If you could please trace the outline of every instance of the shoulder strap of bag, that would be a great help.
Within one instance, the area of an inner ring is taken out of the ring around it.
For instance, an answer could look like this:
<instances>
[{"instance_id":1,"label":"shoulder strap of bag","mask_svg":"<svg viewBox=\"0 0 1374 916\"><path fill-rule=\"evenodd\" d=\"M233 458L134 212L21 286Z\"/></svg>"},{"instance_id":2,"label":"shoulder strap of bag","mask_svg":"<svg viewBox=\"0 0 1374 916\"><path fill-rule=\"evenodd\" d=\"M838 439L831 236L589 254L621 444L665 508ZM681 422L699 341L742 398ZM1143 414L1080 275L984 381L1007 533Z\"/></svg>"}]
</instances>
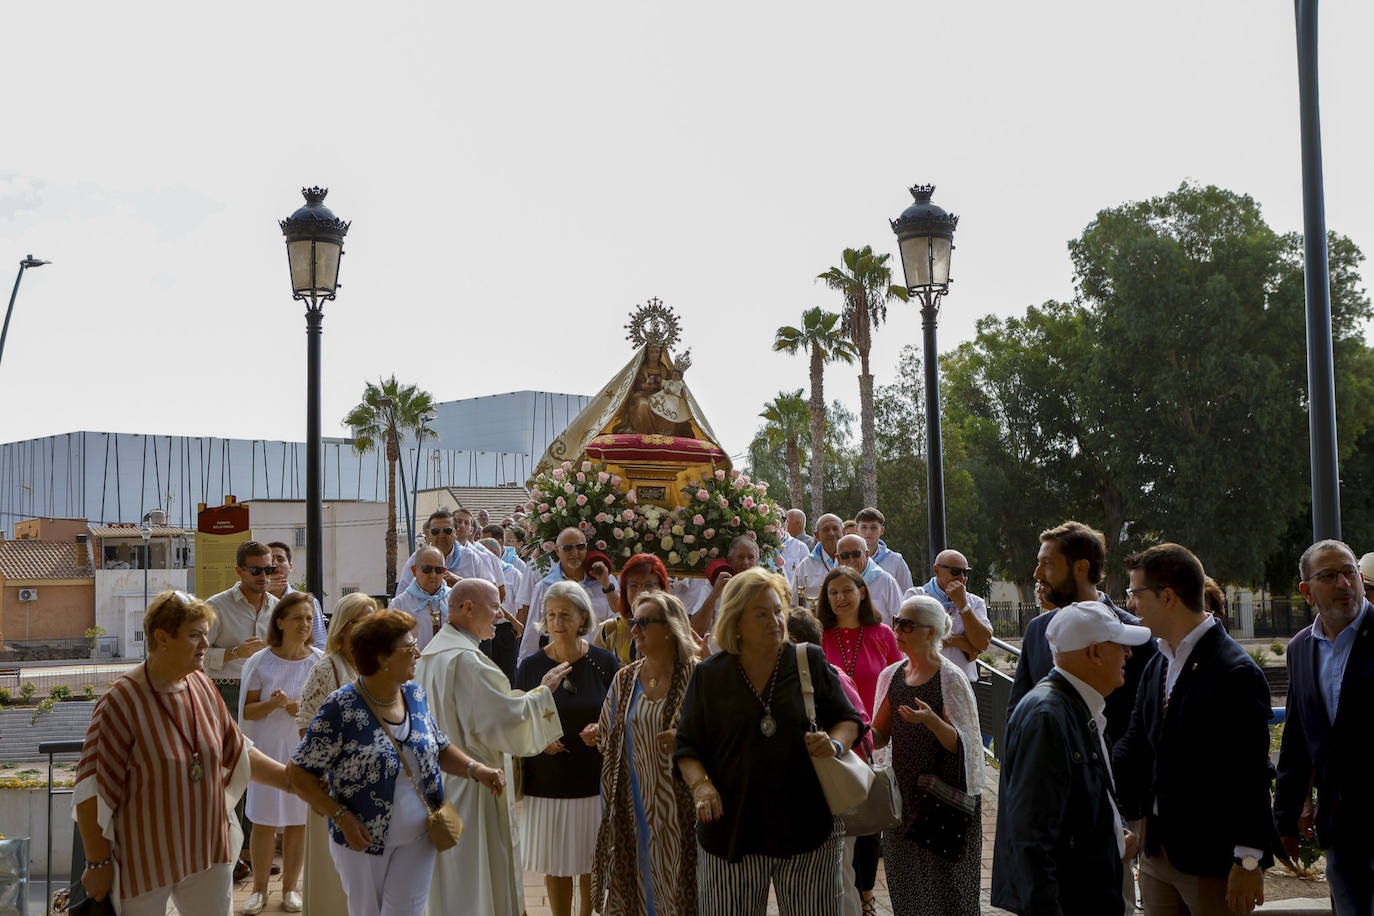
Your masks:
<instances>
[{"instance_id":1,"label":"shoulder strap of bag","mask_svg":"<svg viewBox=\"0 0 1374 916\"><path fill-rule=\"evenodd\" d=\"M806 714L810 724L810 730L814 732L817 728L813 686L806 643L797 643L795 648L798 671Z\"/></svg>"},{"instance_id":2,"label":"shoulder strap of bag","mask_svg":"<svg viewBox=\"0 0 1374 916\"><path fill-rule=\"evenodd\" d=\"M360 685L355 682L357 693L372 714L382 731L390 740L396 752L402 768L425 807L426 811L432 814L434 810L425 796L414 776L404 755L402 746L383 720L379 712L366 696ZM403 703L406 707L406 715L409 720L409 709L404 700L404 695L402 691Z\"/></svg>"}]
</instances>

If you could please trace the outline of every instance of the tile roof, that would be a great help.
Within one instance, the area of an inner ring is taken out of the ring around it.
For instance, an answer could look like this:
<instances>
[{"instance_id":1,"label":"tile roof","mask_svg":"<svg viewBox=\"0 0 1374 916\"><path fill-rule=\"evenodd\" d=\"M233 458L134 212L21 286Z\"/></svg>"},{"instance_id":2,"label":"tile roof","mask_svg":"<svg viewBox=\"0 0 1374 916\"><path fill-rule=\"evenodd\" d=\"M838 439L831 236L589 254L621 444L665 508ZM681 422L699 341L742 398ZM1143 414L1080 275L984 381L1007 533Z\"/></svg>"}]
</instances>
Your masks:
<instances>
[{"instance_id":1,"label":"tile roof","mask_svg":"<svg viewBox=\"0 0 1374 916\"><path fill-rule=\"evenodd\" d=\"M56 579L94 579L94 569L89 565L77 567L75 541L6 540L0 542L0 575L8 579L31 580Z\"/></svg>"},{"instance_id":2,"label":"tile roof","mask_svg":"<svg viewBox=\"0 0 1374 916\"><path fill-rule=\"evenodd\" d=\"M525 503L528 499L528 492L525 487L519 485L499 487L453 487L443 488L438 492L447 493L452 502L450 508L465 508L475 514L485 508L494 523L499 523L506 516ZM441 496L440 503L445 503Z\"/></svg>"},{"instance_id":3,"label":"tile roof","mask_svg":"<svg viewBox=\"0 0 1374 916\"><path fill-rule=\"evenodd\" d=\"M90 525L89 529L91 536L99 538L141 538L139 525ZM157 538L183 536L192 536L196 533L194 529L185 529L173 526L150 526L151 537Z\"/></svg>"}]
</instances>

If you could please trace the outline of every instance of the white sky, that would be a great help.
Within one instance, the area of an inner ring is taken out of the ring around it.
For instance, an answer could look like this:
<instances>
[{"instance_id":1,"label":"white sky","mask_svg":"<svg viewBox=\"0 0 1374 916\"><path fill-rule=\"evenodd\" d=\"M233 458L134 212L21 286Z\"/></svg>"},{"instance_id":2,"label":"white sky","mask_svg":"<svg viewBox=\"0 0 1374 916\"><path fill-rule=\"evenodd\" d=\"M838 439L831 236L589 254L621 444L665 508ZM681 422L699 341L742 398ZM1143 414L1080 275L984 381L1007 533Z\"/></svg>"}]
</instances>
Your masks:
<instances>
[{"instance_id":1,"label":"white sky","mask_svg":"<svg viewBox=\"0 0 1374 916\"><path fill-rule=\"evenodd\" d=\"M326 185L334 213L351 221L338 300L325 309L323 429L331 436L368 379L393 372L444 400L525 388L593 394L630 356L622 325L635 305L657 295L680 312L695 364L686 377L728 451L744 450L764 400L807 383L807 361L769 352L774 330L816 304L837 311L841 300L812 279L851 245L896 251L887 221L909 204L908 184L935 182L937 203L960 215L951 288L939 326L942 350L970 338L977 317L1073 294L1066 246L1100 209L1170 191L1186 178L1253 194L1276 230L1301 228L1301 186L1293 4L1251 1L902 3L441 3L31 4L6 10L0 77L7 91L0 150L0 293L7 300L18 260L29 252L54 264L25 274L0 369L0 442L79 429L291 439L305 436L304 308L291 300L279 220L301 205L300 186ZM1368 165L1374 3L1341 0L1322 6L1322 100L1328 225L1374 254L1374 211ZM921 342L917 309L896 304L872 354L879 385L891 380L901 345ZM855 374L843 367L827 372L827 394L858 404Z\"/></svg>"}]
</instances>

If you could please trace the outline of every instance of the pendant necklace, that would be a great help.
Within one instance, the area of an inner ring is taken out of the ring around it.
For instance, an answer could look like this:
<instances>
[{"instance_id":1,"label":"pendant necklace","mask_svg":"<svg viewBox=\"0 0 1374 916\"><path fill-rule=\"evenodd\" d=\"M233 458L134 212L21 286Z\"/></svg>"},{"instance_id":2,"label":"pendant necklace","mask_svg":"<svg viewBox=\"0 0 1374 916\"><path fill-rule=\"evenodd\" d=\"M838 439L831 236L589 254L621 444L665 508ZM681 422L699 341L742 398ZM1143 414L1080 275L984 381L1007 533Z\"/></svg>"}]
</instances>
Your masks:
<instances>
[{"instance_id":1,"label":"pendant necklace","mask_svg":"<svg viewBox=\"0 0 1374 916\"><path fill-rule=\"evenodd\" d=\"M385 710L395 703L395 699L385 704L384 704L369 692L361 676L359 676L356 681L357 685L367 699L380 710ZM405 705L403 702L403 717L399 720L393 721L382 716L379 711L378 715L387 725L398 726L405 722ZM398 690L398 696L402 692Z\"/></svg>"},{"instance_id":2,"label":"pendant necklace","mask_svg":"<svg viewBox=\"0 0 1374 916\"><path fill-rule=\"evenodd\" d=\"M859 651L862 640L862 626L856 629L856 638L853 644L852 651L846 651L845 639L843 635L846 629L837 626L835 630L836 640L844 672L852 678L855 676Z\"/></svg>"},{"instance_id":3,"label":"pendant necklace","mask_svg":"<svg viewBox=\"0 0 1374 916\"><path fill-rule=\"evenodd\" d=\"M760 695L759 691L755 688L738 656L736 656L737 665L741 674L749 688L764 709L764 715L759 724L760 731L766 737L770 737L775 734L777 726L776 720L771 713L771 702L782 655L783 647L780 647L773 668L766 685L766 696Z\"/></svg>"},{"instance_id":4,"label":"pendant necklace","mask_svg":"<svg viewBox=\"0 0 1374 916\"><path fill-rule=\"evenodd\" d=\"M197 713L194 690L191 684L186 684L187 697L191 707L192 739L188 739L179 724L165 704L159 693L153 685L148 669L148 664L145 659L144 666L145 679L160 709L168 717L178 734L187 745L191 753L191 762L188 768L188 776L192 783L199 783L204 775L199 748Z\"/></svg>"}]
</instances>

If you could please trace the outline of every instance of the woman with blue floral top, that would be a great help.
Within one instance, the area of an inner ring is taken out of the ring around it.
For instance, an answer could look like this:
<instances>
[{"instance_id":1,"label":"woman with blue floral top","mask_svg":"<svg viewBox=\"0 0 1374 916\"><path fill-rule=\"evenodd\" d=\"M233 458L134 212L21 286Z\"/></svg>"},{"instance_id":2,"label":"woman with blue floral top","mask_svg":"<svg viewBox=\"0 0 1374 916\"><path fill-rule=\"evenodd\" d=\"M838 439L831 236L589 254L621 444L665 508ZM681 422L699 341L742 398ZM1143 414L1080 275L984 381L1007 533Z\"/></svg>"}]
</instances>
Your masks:
<instances>
[{"instance_id":1,"label":"woman with blue floral top","mask_svg":"<svg viewBox=\"0 0 1374 916\"><path fill-rule=\"evenodd\" d=\"M440 771L477 780L499 796L506 783L502 771L479 764L453 745L432 719L423 690L411 681L418 656L412 615L390 610L371 615L355 627L350 643L360 678L333 693L319 710L292 758L292 786L330 820L331 852L347 896L349 916L376 916L381 913L419 915L424 911L436 853L425 826L429 810L444 803ZM404 761L398 755L392 736L403 747Z\"/></svg>"}]
</instances>

